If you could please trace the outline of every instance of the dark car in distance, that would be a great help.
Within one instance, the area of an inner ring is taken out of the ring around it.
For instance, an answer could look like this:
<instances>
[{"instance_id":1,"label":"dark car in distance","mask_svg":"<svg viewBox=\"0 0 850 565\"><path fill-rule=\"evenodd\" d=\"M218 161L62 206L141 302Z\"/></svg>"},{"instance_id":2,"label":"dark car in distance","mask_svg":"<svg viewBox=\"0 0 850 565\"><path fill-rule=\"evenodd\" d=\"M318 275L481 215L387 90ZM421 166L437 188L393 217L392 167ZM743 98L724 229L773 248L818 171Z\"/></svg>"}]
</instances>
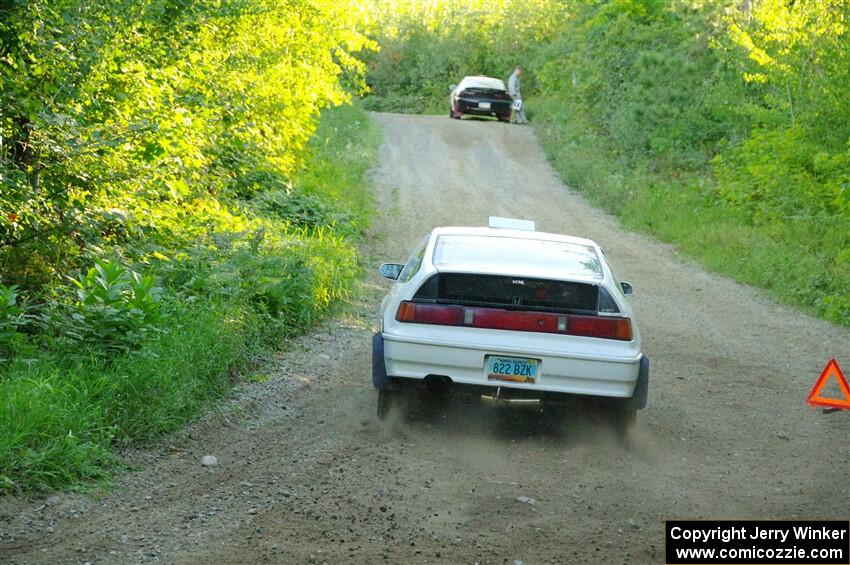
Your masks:
<instances>
[{"instance_id":1,"label":"dark car in distance","mask_svg":"<svg viewBox=\"0 0 850 565\"><path fill-rule=\"evenodd\" d=\"M450 118L460 119L464 114L484 116L496 116L500 121L510 122L512 98L507 92L503 80L484 76L467 76L456 86L452 86L449 100L450 104Z\"/></svg>"}]
</instances>

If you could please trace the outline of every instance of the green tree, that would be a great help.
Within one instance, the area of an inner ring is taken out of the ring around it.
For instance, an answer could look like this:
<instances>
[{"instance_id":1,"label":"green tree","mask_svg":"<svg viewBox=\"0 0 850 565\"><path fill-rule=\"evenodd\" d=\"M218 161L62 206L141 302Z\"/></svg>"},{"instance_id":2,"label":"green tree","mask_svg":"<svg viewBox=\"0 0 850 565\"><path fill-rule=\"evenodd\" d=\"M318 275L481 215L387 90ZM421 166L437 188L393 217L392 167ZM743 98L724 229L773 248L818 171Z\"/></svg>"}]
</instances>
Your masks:
<instances>
[{"instance_id":1,"label":"green tree","mask_svg":"<svg viewBox=\"0 0 850 565\"><path fill-rule=\"evenodd\" d=\"M259 190L279 188L303 164L303 151L322 108L343 102L362 85L363 66L355 55L372 44L362 33L367 17L356 3L325 0L232 0L208 1L160 0L94 2L90 0L5 0L0 6L0 105L3 109L0 207L0 276L28 287L40 285L77 265L84 251L108 246L143 247L145 241L174 246L196 235L194 210L228 210L215 200L250 195ZM197 219L206 229L215 214L202 214Z\"/></svg>"}]
</instances>

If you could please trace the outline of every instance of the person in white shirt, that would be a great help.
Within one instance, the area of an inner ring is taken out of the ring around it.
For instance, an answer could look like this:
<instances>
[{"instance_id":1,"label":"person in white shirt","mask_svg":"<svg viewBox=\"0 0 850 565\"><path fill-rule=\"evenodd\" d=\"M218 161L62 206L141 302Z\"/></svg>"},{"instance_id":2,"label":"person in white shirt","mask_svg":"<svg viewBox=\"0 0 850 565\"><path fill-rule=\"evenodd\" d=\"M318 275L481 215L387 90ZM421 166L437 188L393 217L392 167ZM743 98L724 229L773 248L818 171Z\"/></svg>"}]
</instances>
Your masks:
<instances>
[{"instance_id":1,"label":"person in white shirt","mask_svg":"<svg viewBox=\"0 0 850 565\"><path fill-rule=\"evenodd\" d=\"M517 65L508 80L508 92L514 101L514 109L512 110L511 123L526 124L528 123L522 105L522 99L520 87L520 81L521 67ZM515 109L518 100L519 109Z\"/></svg>"}]
</instances>

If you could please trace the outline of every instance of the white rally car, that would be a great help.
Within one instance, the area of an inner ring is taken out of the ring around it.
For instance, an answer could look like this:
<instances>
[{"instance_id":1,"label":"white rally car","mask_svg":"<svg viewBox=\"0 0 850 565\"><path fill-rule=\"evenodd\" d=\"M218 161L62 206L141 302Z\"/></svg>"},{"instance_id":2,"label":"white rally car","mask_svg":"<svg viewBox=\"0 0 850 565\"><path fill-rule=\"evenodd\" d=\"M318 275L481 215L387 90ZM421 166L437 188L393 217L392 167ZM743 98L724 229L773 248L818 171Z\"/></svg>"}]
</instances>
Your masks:
<instances>
[{"instance_id":1,"label":"white rally car","mask_svg":"<svg viewBox=\"0 0 850 565\"><path fill-rule=\"evenodd\" d=\"M378 390L378 417L385 417L396 395L411 388L434 386L454 388L507 399L559 400L579 395L608 398L604 404L616 424L625 430L634 421L636 410L646 407L649 363L642 351L634 314L625 297L633 290L628 283L617 281L600 247L592 240L534 231L534 222L491 217L489 227L442 227L434 229L417 247L406 264L383 263L380 274L396 282L381 304L381 328L373 340L373 384Z\"/></svg>"}]
</instances>

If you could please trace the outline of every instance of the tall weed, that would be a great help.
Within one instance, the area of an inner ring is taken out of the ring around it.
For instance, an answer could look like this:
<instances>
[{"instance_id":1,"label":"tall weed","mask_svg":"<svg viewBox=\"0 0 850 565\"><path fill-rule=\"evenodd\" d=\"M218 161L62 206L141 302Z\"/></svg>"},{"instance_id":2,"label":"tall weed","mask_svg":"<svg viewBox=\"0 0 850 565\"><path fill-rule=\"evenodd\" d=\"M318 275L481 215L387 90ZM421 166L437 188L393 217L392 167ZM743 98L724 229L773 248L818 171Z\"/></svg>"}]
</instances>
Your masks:
<instances>
[{"instance_id":1,"label":"tall weed","mask_svg":"<svg viewBox=\"0 0 850 565\"><path fill-rule=\"evenodd\" d=\"M152 275L142 275L113 259L98 260L86 273L76 278L69 278L75 288L76 298L66 317L59 319L63 325L62 336L80 345L102 353L116 353L138 348L148 336L156 331L160 315L159 295L161 291Z\"/></svg>"},{"instance_id":2,"label":"tall weed","mask_svg":"<svg viewBox=\"0 0 850 565\"><path fill-rule=\"evenodd\" d=\"M19 301L19 289L16 285L8 286L0 284L0 345L7 342L17 331L20 328L26 324L25 309Z\"/></svg>"}]
</instances>

